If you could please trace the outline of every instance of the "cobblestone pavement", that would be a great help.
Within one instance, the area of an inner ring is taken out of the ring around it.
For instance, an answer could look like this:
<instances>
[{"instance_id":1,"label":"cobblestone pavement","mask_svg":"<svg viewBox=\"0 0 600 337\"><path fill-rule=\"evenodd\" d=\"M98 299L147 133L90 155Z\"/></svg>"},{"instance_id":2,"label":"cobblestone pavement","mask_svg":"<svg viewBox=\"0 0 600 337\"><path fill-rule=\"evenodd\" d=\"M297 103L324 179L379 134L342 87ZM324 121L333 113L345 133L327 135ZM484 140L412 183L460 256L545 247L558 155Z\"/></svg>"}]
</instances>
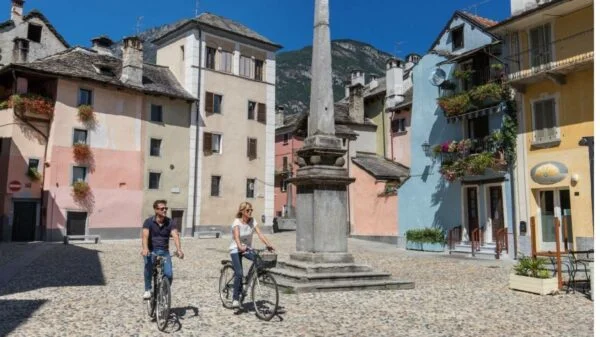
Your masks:
<instances>
[{"instance_id":1,"label":"cobblestone pavement","mask_svg":"<svg viewBox=\"0 0 600 337\"><path fill-rule=\"evenodd\" d=\"M186 256L184 260L174 259L175 279L173 286L172 311L179 318L166 328L172 335L179 336L504 336L593 336L593 302L580 294L541 296L508 290L507 285L511 263L504 261L483 261L450 257L440 254L407 252L388 245L349 239L349 249L359 263L369 264L377 270L391 272L396 278L414 281L416 286L414 290L384 291L337 292L298 295L281 294L282 313L269 322L261 321L250 312L237 314L222 307L217 292L220 260L228 257L226 251L230 238L217 239L183 239L183 246ZM142 261L139 255L139 241L106 242L96 245L56 245L14 276L8 285L0 290L0 336L154 336L161 335L145 315L143 302ZM280 259L286 259L295 248L295 237L293 232L270 235L270 239L279 250Z\"/></svg>"}]
</instances>

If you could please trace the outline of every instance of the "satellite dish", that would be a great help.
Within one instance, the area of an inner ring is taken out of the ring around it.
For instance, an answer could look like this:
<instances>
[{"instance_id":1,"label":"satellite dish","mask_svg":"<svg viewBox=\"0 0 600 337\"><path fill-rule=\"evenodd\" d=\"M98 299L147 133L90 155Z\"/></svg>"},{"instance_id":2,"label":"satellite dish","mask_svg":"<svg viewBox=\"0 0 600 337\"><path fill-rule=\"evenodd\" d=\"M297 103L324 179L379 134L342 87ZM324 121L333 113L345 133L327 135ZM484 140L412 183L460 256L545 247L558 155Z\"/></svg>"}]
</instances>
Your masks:
<instances>
[{"instance_id":1,"label":"satellite dish","mask_svg":"<svg viewBox=\"0 0 600 337\"><path fill-rule=\"evenodd\" d=\"M440 86L446 79L446 75L445 71L440 68L436 68L432 73L430 77L430 82L435 86Z\"/></svg>"}]
</instances>

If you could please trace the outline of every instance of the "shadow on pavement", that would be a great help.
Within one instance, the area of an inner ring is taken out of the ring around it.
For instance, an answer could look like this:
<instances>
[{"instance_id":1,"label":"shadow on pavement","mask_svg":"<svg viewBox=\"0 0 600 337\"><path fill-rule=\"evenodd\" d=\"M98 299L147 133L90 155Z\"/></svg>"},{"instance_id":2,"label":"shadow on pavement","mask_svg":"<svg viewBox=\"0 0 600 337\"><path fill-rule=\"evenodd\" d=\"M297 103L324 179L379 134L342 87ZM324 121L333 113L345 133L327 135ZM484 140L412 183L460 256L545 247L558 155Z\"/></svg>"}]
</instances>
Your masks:
<instances>
[{"instance_id":1,"label":"shadow on pavement","mask_svg":"<svg viewBox=\"0 0 600 337\"><path fill-rule=\"evenodd\" d=\"M0 336L6 336L24 322L31 317L34 312L47 302L47 300L4 300L0 299Z\"/></svg>"}]
</instances>

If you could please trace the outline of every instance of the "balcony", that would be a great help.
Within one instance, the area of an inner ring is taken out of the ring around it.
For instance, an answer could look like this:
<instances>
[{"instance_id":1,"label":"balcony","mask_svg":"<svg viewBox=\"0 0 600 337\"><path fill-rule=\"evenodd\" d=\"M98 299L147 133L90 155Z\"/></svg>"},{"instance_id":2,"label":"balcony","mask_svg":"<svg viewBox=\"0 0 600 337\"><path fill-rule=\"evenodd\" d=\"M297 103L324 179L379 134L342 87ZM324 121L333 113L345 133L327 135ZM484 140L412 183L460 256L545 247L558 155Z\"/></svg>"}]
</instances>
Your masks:
<instances>
[{"instance_id":1,"label":"balcony","mask_svg":"<svg viewBox=\"0 0 600 337\"><path fill-rule=\"evenodd\" d=\"M511 62L511 71L508 77L508 82L518 90L521 91L524 85L534 83L545 79L549 79L560 85L566 84L566 75L570 73L593 67L594 56L593 43L593 28L559 39L555 40L537 49L531 49L515 54L509 55L508 58Z\"/></svg>"},{"instance_id":2,"label":"balcony","mask_svg":"<svg viewBox=\"0 0 600 337\"><path fill-rule=\"evenodd\" d=\"M491 113L495 113L504 111L501 103L510 99L510 93L504 85L495 81L473 87L467 86L471 90L460 92L457 94L445 96L438 98L438 104L445 113L448 121L454 122L466 117L474 117Z\"/></svg>"}]
</instances>

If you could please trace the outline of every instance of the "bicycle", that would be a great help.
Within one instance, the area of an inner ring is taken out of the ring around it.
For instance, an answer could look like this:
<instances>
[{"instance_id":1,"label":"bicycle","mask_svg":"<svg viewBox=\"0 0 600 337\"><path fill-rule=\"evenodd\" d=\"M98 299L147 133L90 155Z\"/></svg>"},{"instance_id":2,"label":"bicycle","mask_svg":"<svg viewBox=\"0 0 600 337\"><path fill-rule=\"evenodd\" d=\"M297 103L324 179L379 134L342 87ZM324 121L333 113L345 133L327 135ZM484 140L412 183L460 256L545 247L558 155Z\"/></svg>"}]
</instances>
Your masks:
<instances>
[{"instance_id":1,"label":"bicycle","mask_svg":"<svg viewBox=\"0 0 600 337\"><path fill-rule=\"evenodd\" d=\"M151 255L156 257L153 263L152 280L153 287L151 291L151 298L146 300L147 312L150 317L156 319L158 329L163 332L166 327L170 311L171 300L170 283L168 279L164 274L164 265L166 257L151 253ZM177 255L175 253L169 256L172 257Z\"/></svg>"},{"instance_id":2,"label":"bicycle","mask_svg":"<svg viewBox=\"0 0 600 337\"><path fill-rule=\"evenodd\" d=\"M250 267L247 275L243 279L243 287L240 299L240 306L247 295L247 291L250 290L257 318L267 321L271 320L277 312L279 297L278 285L274 278L268 269L275 267L277 260L277 254L269 254L263 255L266 249L249 249L256 253L255 258ZM223 306L228 309L233 308L234 270L231 260L221 260L222 266L219 281L219 293Z\"/></svg>"}]
</instances>

